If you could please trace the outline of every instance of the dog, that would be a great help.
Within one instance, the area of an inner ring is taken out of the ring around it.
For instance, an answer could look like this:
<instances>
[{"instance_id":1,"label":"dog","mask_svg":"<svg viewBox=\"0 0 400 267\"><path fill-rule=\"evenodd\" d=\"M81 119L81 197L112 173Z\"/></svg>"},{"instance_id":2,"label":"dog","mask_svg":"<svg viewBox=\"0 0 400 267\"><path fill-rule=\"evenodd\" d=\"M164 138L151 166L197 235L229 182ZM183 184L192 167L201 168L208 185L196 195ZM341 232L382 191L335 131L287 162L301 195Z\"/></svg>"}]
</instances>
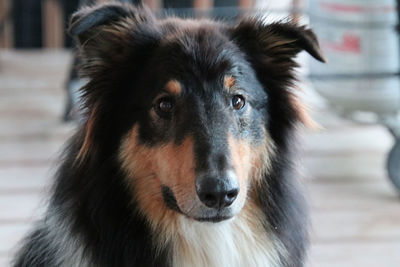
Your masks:
<instances>
[{"instance_id":1,"label":"dog","mask_svg":"<svg viewBox=\"0 0 400 267\"><path fill-rule=\"evenodd\" d=\"M296 56L303 49L319 61L325 61L316 37L310 29L290 21L266 24L263 18L244 18L234 25L204 19L200 20L169 18L157 19L141 4L110 3L83 8L72 16L69 31L78 39L82 62L81 73L89 82L81 89L87 119L69 142L57 175L47 211L23 242L14 262L14 266L219 266L303 266L307 247L307 214L294 165L295 132L298 124L308 124L308 118L294 91Z\"/></svg>"}]
</instances>

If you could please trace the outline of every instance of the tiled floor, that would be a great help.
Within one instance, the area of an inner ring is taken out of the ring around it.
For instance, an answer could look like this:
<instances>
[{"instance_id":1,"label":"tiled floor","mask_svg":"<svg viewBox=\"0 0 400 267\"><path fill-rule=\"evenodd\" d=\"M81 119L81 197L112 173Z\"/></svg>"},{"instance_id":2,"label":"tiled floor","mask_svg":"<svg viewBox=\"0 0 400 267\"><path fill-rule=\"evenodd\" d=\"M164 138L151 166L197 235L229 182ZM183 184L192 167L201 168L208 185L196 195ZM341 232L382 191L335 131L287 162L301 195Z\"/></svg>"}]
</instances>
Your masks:
<instances>
[{"instance_id":1,"label":"tiled floor","mask_svg":"<svg viewBox=\"0 0 400 267\"><path fill-rule=\"evenodd\" d=\"M341 120L334 116L319 99L310 94L307 99L315 108L312 116L326 129L316 132L304 131L304 172L313 223L312 242L309 266L372 267L400 267L400 197L389 184L385 174L385 156L392 143L391 136L380 126L362 126ZM63 124L60 119L63 109L64 92L63 86L70 60L70 54L66 52L14 52L0 51L0 266L6 266L18 241L32 222L43 210L49 183L57 164L57 157L65 141L72 132L73 124Z\"/></svg>"}]
</instances>

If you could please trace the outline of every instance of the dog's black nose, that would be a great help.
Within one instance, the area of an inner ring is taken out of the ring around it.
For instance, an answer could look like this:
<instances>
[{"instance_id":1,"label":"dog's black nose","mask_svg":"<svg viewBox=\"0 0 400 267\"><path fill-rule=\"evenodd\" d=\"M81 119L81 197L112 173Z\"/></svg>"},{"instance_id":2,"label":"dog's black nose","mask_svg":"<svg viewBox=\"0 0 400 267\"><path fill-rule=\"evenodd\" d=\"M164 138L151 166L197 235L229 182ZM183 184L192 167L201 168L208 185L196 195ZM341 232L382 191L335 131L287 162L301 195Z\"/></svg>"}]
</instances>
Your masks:
<instances>
[{"instance_id":1,"label":"dog's black nose","mask_svg":"<svg viewBox=\"0 0 400 267\"><path fill-rule=\"evenodd\" d=\"M239 187L236 175L230 174L223 178L219 178L210 176L206 176L196 180L196 189L199 199L208 207L216 209L221 209L229 206L233 203L237 196L239 192Z\"/></svg>"}]
</instances>

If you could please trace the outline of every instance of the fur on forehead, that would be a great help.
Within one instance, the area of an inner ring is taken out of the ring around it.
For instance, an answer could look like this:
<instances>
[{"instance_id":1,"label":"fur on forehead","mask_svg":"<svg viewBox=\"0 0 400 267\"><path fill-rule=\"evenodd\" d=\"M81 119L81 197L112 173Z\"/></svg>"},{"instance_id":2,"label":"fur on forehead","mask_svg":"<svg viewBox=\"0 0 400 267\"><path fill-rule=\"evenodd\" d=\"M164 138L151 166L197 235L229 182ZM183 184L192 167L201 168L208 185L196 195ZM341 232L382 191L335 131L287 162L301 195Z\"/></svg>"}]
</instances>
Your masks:
<instances>
[{"instance_id":1,"label":"fur on forehead","mask_svg":"<svg viewBox=\"0 0 400 267\"><path fill-rule=\"evenodd\" d=\"M235 59L240 52L237 46L232 43L226 31L227 27L225 24L207 20L199 20L170 18L160 22L160 26L164 36L160 44L155 60L159 62L167 62L174 65L174 70L169 70L178 76L184 73L190 73L200 77L204 81L214 81L222 75L224 71L228 70L233 67Z\"/></svg>"}]
</instances>

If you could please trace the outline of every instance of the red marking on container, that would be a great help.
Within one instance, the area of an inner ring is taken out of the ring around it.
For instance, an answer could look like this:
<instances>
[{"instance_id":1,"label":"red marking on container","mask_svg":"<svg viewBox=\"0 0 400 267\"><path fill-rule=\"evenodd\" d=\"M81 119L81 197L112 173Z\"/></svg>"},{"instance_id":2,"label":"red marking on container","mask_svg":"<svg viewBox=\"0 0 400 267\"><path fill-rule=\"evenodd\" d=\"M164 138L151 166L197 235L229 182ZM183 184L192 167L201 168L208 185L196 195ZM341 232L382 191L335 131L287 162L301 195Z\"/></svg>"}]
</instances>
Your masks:
<instances>
[{"instance_id":1,"label":"red marking on container","mask_svg":"<svg viewBox=\"0 0 400 267\"><path fill-rule=\"evenodd\" d=\"M377 13L382 12L386 13L393 12L397 9L394 5L378 6L372 6L374 7L369 6L349 5L337 3L320 2L320 4L321 8L329 11L338 12L359 13L366 13L373 12Z\"/></svg>"},{"instance_id":2,"label":"red marking on container","mask_svg":"<svg viewBox=\"0 0 400 267\"><path fill-rule=\"evenodd\" d=\"M361 42L360 37L351 33L344 33L339 43L337 43L322 41L322 44L324 48L337 51L355 53L361 53Z\"/></svg>"}]
</instances>

